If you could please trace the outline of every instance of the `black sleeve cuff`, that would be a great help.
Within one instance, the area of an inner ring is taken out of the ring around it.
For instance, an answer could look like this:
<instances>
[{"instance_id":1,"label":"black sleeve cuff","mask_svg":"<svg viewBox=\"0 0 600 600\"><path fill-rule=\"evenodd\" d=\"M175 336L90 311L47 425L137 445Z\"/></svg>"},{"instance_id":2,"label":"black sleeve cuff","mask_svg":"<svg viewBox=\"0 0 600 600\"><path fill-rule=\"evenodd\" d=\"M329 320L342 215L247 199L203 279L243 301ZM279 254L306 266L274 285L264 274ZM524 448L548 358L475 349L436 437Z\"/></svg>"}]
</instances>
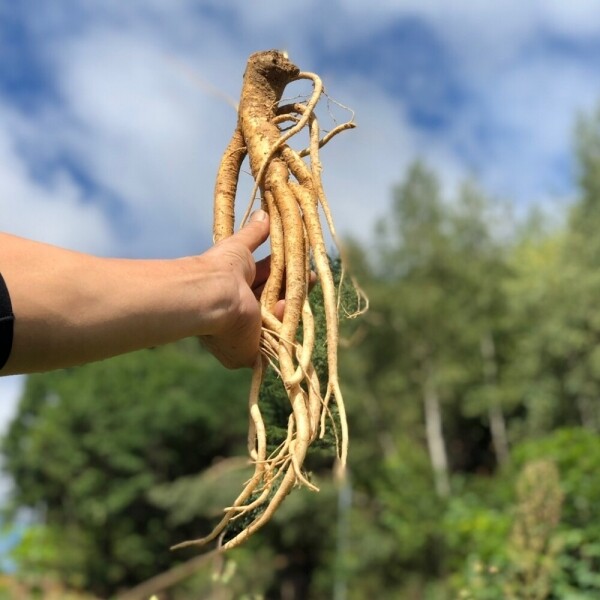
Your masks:
<instances>
[{"instance_id":1,"label":"black sleeve cuff","mask_svg":"<svg viewBox=\"0 0 600 600\"><path fill-rule=\"evenodd\" d=\"M14 321L14 315L12 311L12 306L7 286L1 274L0 275L0 370L4 367L10 355L13 343Z\"/></svg>"}]
</instances>

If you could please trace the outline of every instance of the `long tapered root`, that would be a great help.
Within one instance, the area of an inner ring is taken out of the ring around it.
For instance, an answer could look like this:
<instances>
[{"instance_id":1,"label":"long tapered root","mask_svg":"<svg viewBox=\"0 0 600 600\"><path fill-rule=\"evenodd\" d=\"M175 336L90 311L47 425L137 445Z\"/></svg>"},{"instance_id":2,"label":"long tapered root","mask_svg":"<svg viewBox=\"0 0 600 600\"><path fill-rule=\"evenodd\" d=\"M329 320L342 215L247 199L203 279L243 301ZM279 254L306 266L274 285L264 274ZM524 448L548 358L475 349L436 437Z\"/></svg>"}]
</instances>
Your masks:
<instances>
[{"instance_id":1,"label":"long tapered root","mask_svg":"<svg viewBox=\"0 0 600 600\"><path fill-rule=\"evenodd\" d=\"M337 243L332 217L323 188L319 150L337 134L354 127L353 120L337 125L323 135L314 111L324 91L321 80L315 74L302 72L277 50L252 54L244 76L236 130L222 158L215 188L213 235L216 242L228 236L234 231L234 205L241 164L247 154L254 181L250 202L242 219L242 225L249 215L259 191L263 208L270 214L271 240L271 271L260 300L263 325L260 347L261 356L255 364L249 400L249 423L248 450L255 472L213 531L204 538L184 542L174 547L201 546L222 536L229 525L246 515L254 516L250 523L219 547L224 550L237 546L265 524L295 485L319 491L302 469L309 447L318 436L323 437L327 424L331 422L336 442L338 468L345 466L348 444L348 430L337 365L339 302L340 289L334 282L320 215L322 211L331 238ZM272 366L282 381L290 402L287 435L268 456L267 432L259 406L261 384L268 364ZM308 297L312 268L316 271L322 291L325 316L328 381L321 383L313 362L316 333L314 319ZM300 79L311 81L312 91L305 102L280 103L287 84ZM296 151L287 143L303 131L308 132L303 151ZM274 314L277 301L285 296L284 317L280 321ZM337 407L337 416L334 420L329 404L332 399Z\"/></svg>"}]
</instances>

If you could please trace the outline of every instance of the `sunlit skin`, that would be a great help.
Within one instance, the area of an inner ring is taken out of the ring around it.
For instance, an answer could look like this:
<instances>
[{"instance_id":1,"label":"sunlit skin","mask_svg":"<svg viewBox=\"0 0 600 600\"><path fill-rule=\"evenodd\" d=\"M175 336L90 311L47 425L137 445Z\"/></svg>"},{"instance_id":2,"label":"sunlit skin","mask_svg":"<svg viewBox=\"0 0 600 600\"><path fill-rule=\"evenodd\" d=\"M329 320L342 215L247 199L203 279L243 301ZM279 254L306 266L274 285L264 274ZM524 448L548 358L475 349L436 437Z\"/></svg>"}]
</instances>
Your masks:
<instances>
[{"instance_id":1,"label":"sunlit skin","mask_svg":"<svg viewBox=\"0 0 600 600\"><path fill-rule=\"evenodd\" d=\"M217 244L201 255L169 260L153 260L102 258L0 233L0 269L10 293L15 319L13 347L9 359L0 374L5 375L36 372L73 366L175 341L186 337L199 336L207 348L228 368L252 366L258 354L261 326L259 297L269 273L269 258L256 262L252 254L269 236L269 221L267 213L258 210L246 225L233 236Z\"/></svg>"}]
</instances>

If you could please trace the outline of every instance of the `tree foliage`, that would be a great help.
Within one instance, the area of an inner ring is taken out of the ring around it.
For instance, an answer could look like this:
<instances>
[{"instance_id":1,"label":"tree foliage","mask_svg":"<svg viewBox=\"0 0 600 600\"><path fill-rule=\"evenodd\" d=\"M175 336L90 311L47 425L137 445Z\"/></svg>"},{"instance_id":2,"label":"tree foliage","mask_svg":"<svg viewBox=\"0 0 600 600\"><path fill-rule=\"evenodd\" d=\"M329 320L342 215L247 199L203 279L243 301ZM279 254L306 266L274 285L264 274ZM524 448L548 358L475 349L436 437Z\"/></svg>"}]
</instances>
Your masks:
<instances>
[{"instance_id":1,"label":"tree foliage","mask_svg":"<svg viewBox=\"0 0 600 600\"><path fill-rule=\"evenodd\" d=\"M181 477L194 475L210 466L219 457L240 454L245 429L244 394L248 381L246 373L233 373L226 379L212 376L218 368L215 361L186 344L150 350L66 371L29 377L17 417L12 424L3 445L5 467L15 481L14 505L31 507L47 526L48 545L57 547L49 566L66 578L101 594L150 576L167 567L174 559L167 548L191 530L166 524L167 515L150 500L149 493L155 486ZM194 527L207 526L196 521Z\"/></svg>"}]
</instances>

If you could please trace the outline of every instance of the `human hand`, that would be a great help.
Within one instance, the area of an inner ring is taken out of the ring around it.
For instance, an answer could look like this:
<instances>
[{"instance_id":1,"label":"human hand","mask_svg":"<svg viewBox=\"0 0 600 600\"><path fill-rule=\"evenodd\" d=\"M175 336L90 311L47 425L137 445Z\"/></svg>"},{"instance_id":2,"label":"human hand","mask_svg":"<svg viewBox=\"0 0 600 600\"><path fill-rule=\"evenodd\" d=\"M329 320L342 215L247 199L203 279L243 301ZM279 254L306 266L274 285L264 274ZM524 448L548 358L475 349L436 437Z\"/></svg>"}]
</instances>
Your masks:
<instances>
[{"instance_id":1,"label":"human hand","mask_svg":"<svg viewBox=\"0 0 600 600\"><path fill-rule=\"evenodd\" d=\"M255 262L252 254L269 236L269 220L266 212L259 210L254 213L246 225L232 236L218 243L205 253L201 257L209 267L217 273L221 295L221 304L220 315L211 334L200 336L201 343L227 368L236 368L253 366L258 355L262 320L260 306L258 299L270 272L270 258Z\"/></svg>"}]
</instances>

